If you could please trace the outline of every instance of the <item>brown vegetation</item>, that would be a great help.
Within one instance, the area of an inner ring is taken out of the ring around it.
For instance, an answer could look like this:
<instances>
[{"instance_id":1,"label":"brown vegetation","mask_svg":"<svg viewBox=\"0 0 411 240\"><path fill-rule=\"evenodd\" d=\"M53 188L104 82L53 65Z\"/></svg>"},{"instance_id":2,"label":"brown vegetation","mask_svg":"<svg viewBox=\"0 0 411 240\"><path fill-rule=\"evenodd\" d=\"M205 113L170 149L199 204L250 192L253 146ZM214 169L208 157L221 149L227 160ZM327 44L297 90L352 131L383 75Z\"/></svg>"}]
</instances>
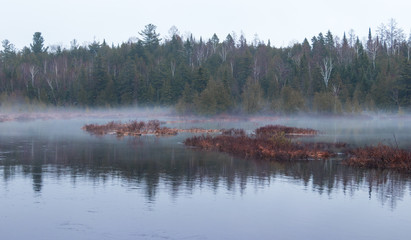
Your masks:
<instances>
[{"instance_id":1,"label":"brown vegetation","mask_svg":"<svg viewBox=\"0 0 411 240\"><path fill-rule=\"evenodd\" d=\"M411 173L411 152L404 150L392 147L385 145L380 144L377 146L371 146L360 148L355 149L349 152L351 156L345 161L346 165L365 168L386 169L391 169Z\"/></svg>"},{"instance_id":2,"label":"brown vegetation","mask_svg":"<svg viewBox=\"0 0 411 240\"><path fill-rule=\"evenodd\" d=\"M189 146L194 146L202 149L215 150L229 153L243 157L256 159L277 160L283 161L286 160L315 159L325 159L335 154L330 150L332 146L337 147L333 144L324 143L320 144L306 143L298 143L292 142L286 134L299 134L308 135L317 134L317 130L294 128L276 125L276 126L269 125L264 127L258 128L255 132L255 136L247 136L243 129L234 129L222 130L222 135L213 137L208 135L206 136L196 136L186 139L184 143ZM326 145L328 149L325 148Z\"/></svg>"},{"instance_id":3,"label":"brown vegetation","mask_svg":"<svg viewBox=\"0 0 411 240\"><path fill-rule=\"evenodd\" d=\"M189 146L194 146L202 149L213 150L230 153L239 156L248 158L283 161L292 160L315 159L319 158L324 159L334 155L332 152L314 148L308 148L308 145L294 143L277 139L270 139L254 138L246 136L233 136L221 135L213 137L208 135L206 136L196 136L186 139L184 143Z\"/></svg>"},{"instance_id":4,"label":"brown vegetation","mask_svg":"<svg viewBox=\"0 0 411 240\"><path fill-rule=\"evenodd\" d=\"M130 136L153 135L161 136L170 135L175 135L180 132L201 133L213 133L220 132L220 130L212 129L193 128L189 129L181 129L164 127L160 127L161 123L159 120L151 120L147 122L141 121L131 121L127 123L116 122L112 121L106 124L101 125L97 124L89 124L82 127L82 129L93 134L100 135L111 134L115 134L120 137L125 136Z\"/></svg>"},{"instance_id":5,"label":"brown vegetation","mask_svg":"<svg viewBox=\"0 0 411 240\"><path fill-rule=\"evenodd\" d=\"M318 131L313 129L306 128L302 128L290 127L279 125L268 125L256 129L255 132L256 136L260 138L265 138L270 137L274 135L283 134L291 136L299 136L301 135L306 136L313 136L318 134Z\"/></svg>"},{"instance_id":6,"label":"brown vegetation","mask_svg":"<svg viewBox=\"0 0 411 240\"><path fill-rule=\"evenodd\" d=\"M234 136L245 136L246 134L244 130L242 129L236 129L233 128L229 129L222 129L221 132L223 135Z\"/></svg>"},{"instance_id":7,"label":"brown vegetation","mask_svg":"<svg viewBox=\"0 0 411 240\"><path fill-rule=\"evenodd\" d=\"M97 124L91 124L85 125L82 129L86 131L97 135L112 134L116 134L119 136L139 136L144 134L167 135L174 135L178 133L166 127L160 127L160 121L156 120L151 120L146 123L142 121L131 121L127 123L116 122L112 121L106 124L101 125Z\"/></svg>"},{"instance_id":8,"label":"brown vegetation","mask_svg":"<svg viewBox=\"0 0 411 240\"><path fill-rule=\"evenodd\" d=\"M191 133L202 133L207 135L195 136L188 138L184 141L185 145L197 147L201 149L219 151L229 153L241 157L257 159L282 161L316 159L326 159L336 155L336 152L347 152L347 158L344 162L346 165L365 168L390 169L411 173L411 152L384 145L369 147L358 148L353 150L347 151L348 145L345 143L328 143L298 142L290 140L292 136L313 136L318 134L318 130L289 127L278 125L269 125L255 129L255 134L249 135L242 129L208 129L196 128L184 129L161 127L162 122L155 120L151 120L147 122L139 121L131 121L127 123L116 122L112 121L106 124L101 125L97 124L90 124L83 126L82 130L98 135L111 134L115 134L120 137L127 136L138 136L151 134L158 136L175 135L182 132ZM221 133L221 135L208 135L209 133Z\"/></svg>"}]
</instances>

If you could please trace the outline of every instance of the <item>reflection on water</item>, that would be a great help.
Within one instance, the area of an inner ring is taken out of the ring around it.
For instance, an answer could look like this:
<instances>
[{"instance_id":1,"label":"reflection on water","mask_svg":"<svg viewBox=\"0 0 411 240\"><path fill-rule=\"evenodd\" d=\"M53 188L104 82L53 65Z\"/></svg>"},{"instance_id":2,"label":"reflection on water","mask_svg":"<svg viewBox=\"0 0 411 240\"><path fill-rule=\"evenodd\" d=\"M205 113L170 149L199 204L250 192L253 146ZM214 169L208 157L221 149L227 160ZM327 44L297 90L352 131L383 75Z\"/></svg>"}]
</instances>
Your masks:
<instances>
[{"instance_id":1,"label":"reflection on water","mask_svg":"<svg viewBox=\"0 0 411 240\"><path fill-rule=\"evenodd\" d=\"M324 161L269 162L240 159L222 153L201 151L187 147L180 143L190 134L161 138L150 136L118 139L114 136L95 137L82 131L81 126L89 122L73 119L69 121L48 121L0 124L0 225L1 239L85 239L134 239L405 239L410 227L411 176L388 171L354 169L344 166L339 159ZM350 129L349 124L337 130L333 121L322 123L287 119L274 123L320 129L325 133L309 141L347 141L356 145L372 143L395 133L401 143L406 146L410 143L409 124L388 128L367 129L364 124ZM222 122L216 126L210 123L205 127L218 128L242 127L250 130L265 124L250 122L234 124Z\"/></svg>"},{"instance_id":2,"label":"reflection on water","mask_svg":"<svg viewBox=\"0 0 411 240\"><path fill-rule=\"evenodd\" d=\"M153 136L138 138L129 138L118 140L111 136L107 137L74 141L67 141L63 140L51 141L33 137L23 142L14 142L2 145L3 153L0 168L5 183L17 177L31 178L34 192L42 192L44 174L50 178L59 178L63 176L69 176L73 185L80 184L84 181L100 182L104 183L107 179L118 178L129 188L143 189L148 201L155 201L155 197L161 182L167 183L168 190L173 196L177 197L181 191L187 192L198 186L206 185L217 191L219 187L232 192L237 190L241 193L248 185L264 187L277 179L282 179L294 184L308 187L319 194L331 195L335 191L341 191L349 195L354 195L357 190L366 188L369 193L369 198L376 198L382 203L395 208L397 200L401 200L408 189L410 184L410 177L399 173L388 171L354 169L343 165L340 160L316 161L276 162L257 161L237 159L221 153L204 152L193 149L188 149L178 142L183 138L173 137L165 139L160 139Z\"/></svg>"}]
</instances>

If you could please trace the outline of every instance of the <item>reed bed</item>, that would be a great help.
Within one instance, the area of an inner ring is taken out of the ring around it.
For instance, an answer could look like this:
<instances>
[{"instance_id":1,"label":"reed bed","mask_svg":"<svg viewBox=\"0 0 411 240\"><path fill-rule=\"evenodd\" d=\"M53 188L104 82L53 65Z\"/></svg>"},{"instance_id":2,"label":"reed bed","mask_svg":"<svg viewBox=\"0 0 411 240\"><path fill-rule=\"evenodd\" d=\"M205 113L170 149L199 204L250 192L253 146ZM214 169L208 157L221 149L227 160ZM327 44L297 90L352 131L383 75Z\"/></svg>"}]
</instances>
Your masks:
<instances>
[{"instance_id":1,"label":"reed bed","mask_svg":"<svg viewBox=\"0 0 411 240\"><path fill-rule=\"evenodd\" d=\"M208 129L196 128L184 129L161 127L162 122L158 120L151 120L147 122L141 121L132 121L125 123L112 121L102 125L96 124L92 124L84 125L82 129L95 135L115 134L120 137L127 136L156 135L156 136L175 135L182 132L191 133L201 133L204 135L187 138L184 142L185 145L207 150L224 152L241 157L247 158L280 161L320 159L327 159L336 155L337 152L344 152L346 159L342 162L349 166L364 168L385 169L391 169L411 173L411 152L386 145L371 146L360 148L350 150L348 144L344 143L329 143L297 142L291 140L293 136L313 136L319 133L317 130L306 128L297 128L278 125L268 125L256 129L255 134L247 135L244 129ZM215 135L210 135L210 133L222 133Z\"/></svg>"},{"instance_id":2,"label":"reed bed","mask_svg":"<svg viewBox=\"0 0 411 240\"><path fill-rule=\"evenodd\" d=\"M268 125L255 129L255 133L257 137L262 138L272 137L273 135L284 134L288 136L314 136L320 133L316 130L308 128L303 128L289 127L281 125Z\"/></svg>"},{"instance_id":3,"label":"reed bed","mask_svg":"<svg viewBox=\"0 0 411 240\"><path fill-rule=\"evenodd\" d=\"M345 164L351 166L364 168L383 169L391 169L403 172L411 173L411 152L395 147L380 144L376 146L369 146L352 150L349 153L350 157L344 161Z\"/></svg>"},{"instance_id":4,"label":"reed bed","mask_svg":"<svg viewBox=\"0 0 411 240\"><path fill-rule=\"evenodd\" d=\"M127 123L121 123L119 120L118 122L112 121L105 124L91 124L85 125L82 129L93 134L99 135L112 134L116 134L119 136L139 136L145 134L168 135L174 135L177 133L168 128L164 127L160 127L160 121L156 120L151 120L147 122L141 121L131 121Z\"/></svg>"},{"instance_id":5,"label":"reed bed","mask_svg":"<svg viewBox=\"0 0 411 240\"><path fill-rule=\"evenodd\" d=\"M242 129L238 129L233 128L229 129L222 129L221 132L223 135L232 136L245 136L246 134L245 130Z\"/></svg>"},{"instance_id":6,"label":"reed bed","mask_svg":"<svg viewBox=\"0 0 411 240\"><path fill-rule=\"evenodd\" d=\"M98 125L100 124L91 124L85 125L81 128L86 131L96 135L115 134L120 137L125 136L130 136L153 135L161 136L170 135L175 135L181 132L198 133L216 133L222 131L215 129L207 129L197 128L183 129L163 127L159 126L162 124L159 120L151 120L147 122L141 121L132 121L125 123L118 122L112 121L106 124Z\"/></svg>"},{"instance_id":7,"label":"reed bed","mask_svg":"<svg viewBox=\"0 0 411 240\"><path fill-rule=\"evenodd\" d=\"M269 125L264 127L258 128L253 136L246 136L244 129L232 129L222 130L222 135L212 136L208 135L204 136L194 136L185 140L185 144L189 146L194 146L203 149L225 152L242 157L248 158L259 159L283 161L311 159L325 159L336 154L330 150L335 145L325 143L319 144L292 142L287 134L293 133L307 135L317 134L318 132L312 129L304 129L294 128L277 125ZM329 147L326 150L325 146Z\"/></svg>"}]
</instances>

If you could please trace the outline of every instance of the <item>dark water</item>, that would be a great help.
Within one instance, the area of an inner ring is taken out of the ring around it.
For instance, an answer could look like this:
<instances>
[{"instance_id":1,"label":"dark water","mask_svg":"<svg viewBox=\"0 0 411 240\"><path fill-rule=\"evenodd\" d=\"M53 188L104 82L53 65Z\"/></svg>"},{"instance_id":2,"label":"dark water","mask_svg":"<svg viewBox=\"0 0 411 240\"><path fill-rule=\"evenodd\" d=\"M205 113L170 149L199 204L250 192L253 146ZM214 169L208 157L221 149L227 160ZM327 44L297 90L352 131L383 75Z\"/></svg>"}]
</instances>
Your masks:
<instances>
[{"instance_id":1,"label":"dark water","mask_svg":"<svg viewBox=\"0 0 411 240\"><path fill-rule=\"evenodd\" d=\"M81 126L90 120L73 119L24 122L5 122L0 124L0 239L407 239L411 233L411 176L388 171L364 170L345 167L339 160L294 162L288 163L254 161L235 158L223 153L207 152L185 147L181 142L190 134L161 138L150 136L118 139L114 136L95 137L81 131ZM348 141L355 145L374 144L378 142L393 143L393 133L400 146L406 148L410 145L410 121L385 119L360 121L280 119L273 123L316 128L323 131L322 135L311 140ZM209 127L242 127L251 130L270 121L262 119L248 122L213 122L200 124Z\"/></svg>"}]
</instances>

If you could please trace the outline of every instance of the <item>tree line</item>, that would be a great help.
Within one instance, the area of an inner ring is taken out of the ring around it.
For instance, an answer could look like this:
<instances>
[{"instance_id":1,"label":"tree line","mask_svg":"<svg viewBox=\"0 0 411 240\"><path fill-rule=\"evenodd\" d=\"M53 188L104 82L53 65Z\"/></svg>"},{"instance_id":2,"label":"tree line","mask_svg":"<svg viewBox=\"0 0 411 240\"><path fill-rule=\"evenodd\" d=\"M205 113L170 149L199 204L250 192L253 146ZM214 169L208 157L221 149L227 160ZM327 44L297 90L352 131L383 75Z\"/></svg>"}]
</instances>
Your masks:
<instances>
[{"instance_id":1,"label":"tree line","mask_svg":"<svg viewBox=\"0 0 411 240\"><path fill-rule=\"evenodd\" d=\"M134 41L129 41L116 46L96 41L81 47L74 39L69 50L60 46L46 47L41 32L36 32L29 47L18 50L7 40L2 41L3 49L0 53L0 105L23 99L26 103L62 106L104 107L129 106L174 106L179 112L211 115L225 112L236 113L248 113L265 112L286 113L309 112L334 113L384 110L400 112L411 108L411 67L410 56L411 46L411 34L407 39L402 29L398 27L395 20L391 19L387 24L381 24L374 34L369 28L369 36L362 41L351 31L339 38L329 31L286 47L277 48L257 39L249 43L243 35L229 34L222 40L215 34L208 40L191 36L183 38L175 27L170 28L170 36L163 40L156 31L156 25L149 24L139 33L141 37Z\"/></svg>"}]
</instances>

